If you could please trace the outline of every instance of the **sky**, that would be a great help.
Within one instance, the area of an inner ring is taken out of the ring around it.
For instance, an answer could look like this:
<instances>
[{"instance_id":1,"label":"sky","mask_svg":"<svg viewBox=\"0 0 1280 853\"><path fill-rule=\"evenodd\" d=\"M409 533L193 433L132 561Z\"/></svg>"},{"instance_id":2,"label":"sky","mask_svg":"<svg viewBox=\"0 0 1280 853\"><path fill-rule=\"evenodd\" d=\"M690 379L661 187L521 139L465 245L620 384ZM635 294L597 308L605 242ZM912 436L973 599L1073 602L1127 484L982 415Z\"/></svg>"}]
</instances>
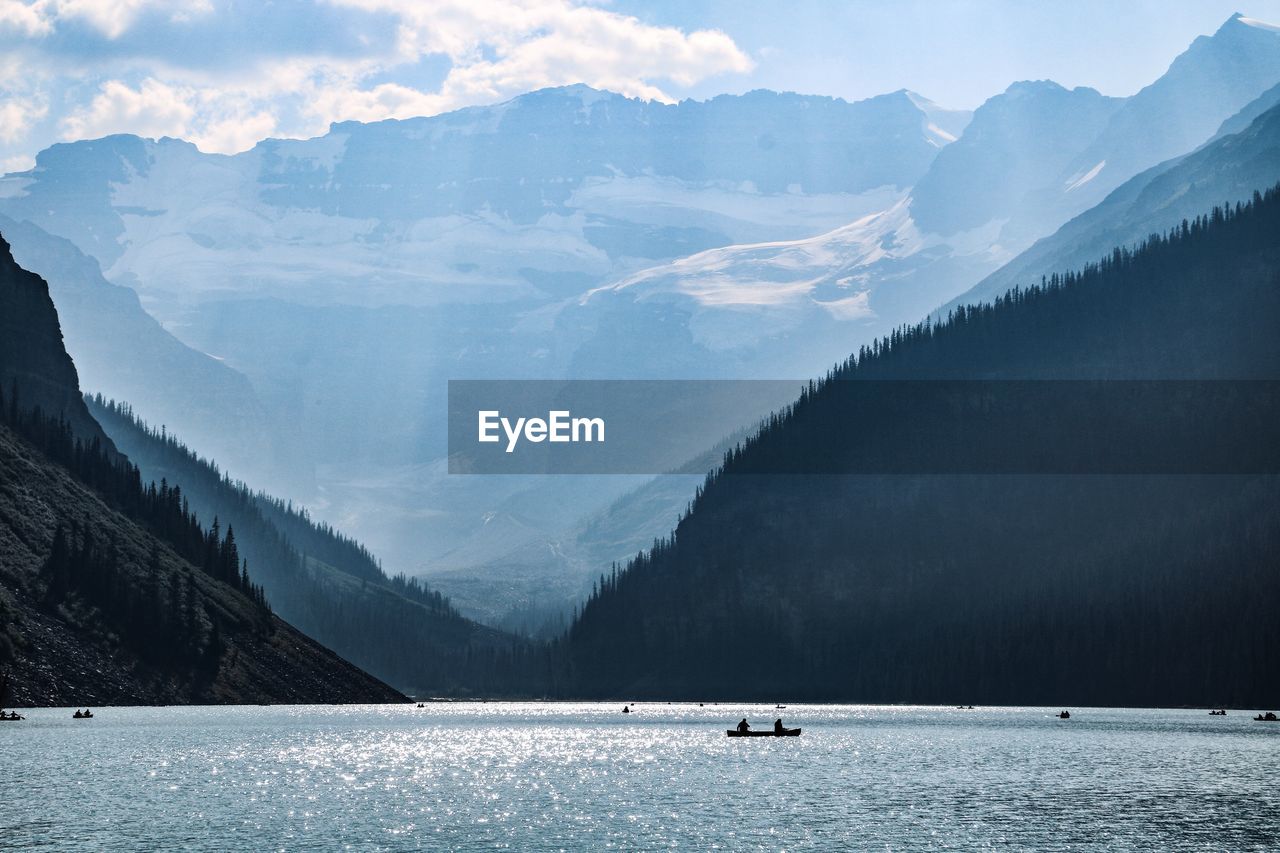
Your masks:
<instances>
[{"instance_id":1,"label":"sky","mask_svg":"<svg viewBox=\"0 0 1280 853\"><path fill-rule=\"evenodd\" d=\"M858 99L907 87L949 107L973 108L1019 79L1051 79L1070 87L1086 84L1110 95L1129 95L1157 77L1196 36L1214 32L1233 12L1280 23L1280 0L1108 0L849 0L845 2L740 0L190 0L0 0L0 172L29 168L37 152L57 142L121 133L185 138L208 152L236 153L264 138L320 136L332 121L404 118L499 101L536 88L580 82L632 96L668 101L767 88Z\"/></svg>"}]
</instances>

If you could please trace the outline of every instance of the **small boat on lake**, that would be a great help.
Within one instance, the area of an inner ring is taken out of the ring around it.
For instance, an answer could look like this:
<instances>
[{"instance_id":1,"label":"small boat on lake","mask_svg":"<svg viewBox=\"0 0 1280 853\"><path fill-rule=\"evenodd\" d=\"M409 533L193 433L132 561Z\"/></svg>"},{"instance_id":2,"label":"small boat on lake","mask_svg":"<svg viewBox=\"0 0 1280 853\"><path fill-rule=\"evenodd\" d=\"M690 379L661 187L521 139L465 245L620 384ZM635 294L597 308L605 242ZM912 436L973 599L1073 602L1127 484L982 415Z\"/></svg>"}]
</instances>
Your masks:
<instances>
[{"instance_id":1,"label":"small boat on lake","mask_svg":"<svg viewBox=\"0 0 1280 853\"><path fill-rule=\"evenodd\" d=\"M1071 716L1069 711L1063 710L1057 715L1059 719L1070 719Z\"/></svg>"},{"instance_id":2,"label":"small boat on lake","mask_svg":"<svg viewBox=\"0 0 1280 853\"><path fill-rule=\"evenodd\" d=\"M1280 721L1280 720L1274 712L1268 712L1264 715L1260 714L1254 717L1254 721L1273 722Z\"/></svg>"},{"instance_id":3,"label":"small boat on lake","mask_svg":"<svg viewBox=\"0 0 1280 853\"><path fill-rule=\"evenodd\" d=\"M802 729L800 728L789 729L785 728L780 731L776 731L772 729L768 729L756 731L751 730L741 731L734 729L725 730L728 737L781 737L800 736Z\"/></svg>"}]
</instances>

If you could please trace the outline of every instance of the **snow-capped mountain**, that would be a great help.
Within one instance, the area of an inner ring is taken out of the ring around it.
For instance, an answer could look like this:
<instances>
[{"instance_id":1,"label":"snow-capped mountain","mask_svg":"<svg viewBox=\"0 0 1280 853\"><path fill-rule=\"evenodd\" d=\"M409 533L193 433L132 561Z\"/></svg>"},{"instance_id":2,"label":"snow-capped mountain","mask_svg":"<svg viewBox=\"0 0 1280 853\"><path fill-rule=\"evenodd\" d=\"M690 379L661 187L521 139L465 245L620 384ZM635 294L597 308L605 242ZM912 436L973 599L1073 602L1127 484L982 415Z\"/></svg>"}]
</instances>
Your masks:
<instances>
[{"instance_id":1,"label":"snow-capped mountain","mask_svg":"<svg viewBox=\"0 0 1280 853\"><path fill-rule=\"evenodd\" d=\"M1115 114L1102 134L1076 158L1061 180L1069 188L1075 175L1094 175L1073 191L1079 200L1071 212L1078 213L1102 200L1109 192L1140 171L1187 152L1206 141L1222 123L1280 80L1280 27L1235 13L1211 36L1199 36L1184 53L1176 58L1164 75L1126 100L1124 107Z\"/></svg>"},{"instance_id":2,"label":"snow-capped mountain","mask_svg":"<svg viewBox=\"0 0 1280 853\"><path fill-rule=\"evenodd\" d=\"M916 182L965 118L903 91L859 102L767 92L666 106L575 86L536 92L499 105L404 121L335 124L325 136L309 140L269 140L236 157L205 155L186 142L122 136L52 147L38 156L36 169L2 180L0 209L73 241L100 260L109 278L134 285L150 308L171 323L191 304L248 294L315 304L421 304L570 295L617 274L717 245L812 235L879 207Z\"/></svg>"},{"instance_id":3,"label":"snow-capped mountain","mask_svg":"<svg viewBox=\"0 0 1280 853\"><path fill-rule=\"evenodd\" d=\"M1038 284L1042 277L1097 261L1114 246L1135 245L1150 235L1176 227L1185 219L1193 219L1218 204L1248 201L1254 194L1280 182L1280 103L1272 92L1273 106L1235 132L1221 135L1195 152L1148 169L1117 188L1100 204L1067 223L937 312L941 315L955 305L993 301L1013 287ZM1253 112L1252 105L1223 125L1228 130L1236 128Z\"/></svg>"},{"instance_id":4,"label":"snow-capped mountain","mask_svg":"<svg viewBox=\"0 0 1280 853\"><path fill-rule=\"evenodd\" d=\"M336 124L315 140L266 140L242 155L209 155L180 140L117 136L53 146L39 155L35 169L0 178L0 212L64 238L97 261L109 282L130 287L169 334L247 378L273 432L304 460L285 492L370 545L395 571L466 567L571 527L631 487L618 481L559 483L553 492L534 482L444 477L444 383L449 378L811 376L892 327L915 321L972 286L1144 168L1194 148L1280 81L1280 33L1235 16L1214 35L1197 40L1158 81L1127 100L1045 82L1017 83L972 114L947 110L905 90L860 102L761 91L668 106L577 86L535 92L502 104L411 120ZM176 362L152 358L138 364L168 386L190 380ZM262 471L235 466L231 473L256 483ZM88 323L70 336L77 335L113 334Z\"/></svg>"},{"instance_id":5,"label":"snow-capped mountain","mask_svg":"<svg viewBox=\"0 0 1280 853\"><path fill-rule=\"evenodd\" d=\"M1236 14L1212 36L1198 38L1161 78L1128 99L1108 98L1087 87L1070 90L1048 81L1018 83L980 106L958 141L942 150L908 195L888 207L823 234L798 240L719 247L634 273L593 291L581 302L579 326L597 328L603 336L616 337L624 316L646 314L688 328L682 339L662 335L652 347L629 350L627 362L647 366L657 363L751 376L812 373L893 327L914 322L965 291L1074 216L1094 206L1112 188L1171 155L1186 153L1211 137L1219 126L1280 82L1280 30ZM587 345L582 365L600 365L603 346Z\"/></svg>"},{"instance_id":6,"label":"snow-capped mountain","mask_svg":"<svg viewBox=\"0 0 1280 853\"><path fill-rule=\"evenodd\" d=\"M1002 265L1031 241L1061 223L1045 211L1039 190L1056 178L1077 153L1092 142L1124 102L1087 89L1068 90L1048 81L1016 84L978 108L960 140L944 149L911 192L889 207L822 234L802 239L716 248L641 271L590 293L577 306L588 324L615 335L623 316L660 311L687 318L688 344L700 353L683 361L703 363L705 369L755 376L808 375L839 359L871 337L918 318ZM650 366L663 357L632 352L629 363ZM663 339L654 346L673 358L672 342ZM601 356L589 348L589 364L601 364Z\"/></svg>"},{"instance_id":7,"label":"snow-capped mountain","mask_svg":"<svg viewBox=\"0 0 1280 853\"><path fill-rule=\"evenodd\" d=\"M248 377L281 443L310 460L281 491L305 500L317 513L362 537L392 565L413 570L433 560L466 564L465 541L486 549L568 523L617 493L618 486L574 486L561 501L529 501L527 485L438 481L446 378L570 375L589 330L562 311L591 289L641 269L718 246L808 238L895 204L970 118L905 90L860 102L765 92L664 106L577 86L531 93L500 105L405 121L335 124L325 136L309 140L268 140L236 157L208 155L180 140L121 136L54 146L40 154L35 169L0 179L0 211L66 239L99 262L108 280L135 289L145 307L182 341ZM157 388L187 381L169 360L149 361ZM238 476L261 482L260 468L234 455L220 459ZM166 417L169 426L196 442L199 432ZM159 420L144 398L133 400L141 416ZM649 332L638 317L627 332L643 339Z\"/></svg>"}]
</instances>

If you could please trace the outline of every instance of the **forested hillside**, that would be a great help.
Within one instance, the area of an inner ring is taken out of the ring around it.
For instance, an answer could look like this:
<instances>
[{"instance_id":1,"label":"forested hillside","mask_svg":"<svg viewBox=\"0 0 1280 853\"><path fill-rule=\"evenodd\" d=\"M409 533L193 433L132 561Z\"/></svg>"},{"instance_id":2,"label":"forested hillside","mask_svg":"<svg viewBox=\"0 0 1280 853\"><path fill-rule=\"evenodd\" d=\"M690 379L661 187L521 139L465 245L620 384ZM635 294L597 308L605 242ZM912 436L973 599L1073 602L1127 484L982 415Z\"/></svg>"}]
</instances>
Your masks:
<instances>
[{"instance_id":1,"label":"forested hillside","mask_svg":"<svg viewBox=\"0 0 1280 853\"><path fill-rule=\"evenodd\" d=\"M1280 483L1275 475L840 476L859 443L912 434L912 414L851 411L842 382L896 379L1277 379L1280 368L1280 192L1272 190L1247 205L1217 210L1080 271L1053 277L984 305L958 309L944 322L903 329L853 356L725 460L670 538L606 578L566 636L567 655L582 693L598 696L1133 705L1207 704L1249 706L1280 701L1280 620ZM787 471L830 471L826 474L763 474Z\"/></svg>"},{"instance_id":2,"label":"forested hillside","mask_svg":"<svg viewBox=\"0 0 1280 853\"><path fill-rule=\"evenodd\" d=\"M91 413L149 480L155 480L201 515L234 532L238 549L247 558L273 607L293 625L374 674L408 691L435 694L482 693L486 695L534 694L542 691L547 670L545 650L461 617L444 597L405 575L387 576L374 556L363 546L284 501L253 491L186 447L174 434L145 425L127 405L98 398L87 398Z\"/></svg>"},{"instance_id":3,"label":"forested hillside","mask_svg":"<svg viewBox=\"0 0 1280 853\"><path fill-rule=\"evenodd\" d=\"M0 405L0 667L8 681L7 704L32 705L403 701L403 696L303 635L271 613L259 587L250 580L231 533L205 527L173 491L143 485L136 468L94 443L75 438L66 419Z\"/></svg>"},{"instance_id":4,"label":"forested hillside","mask_svg":"<svg viewBox=\"0 0 1280 853\"><path fill-rule=\"evenodd\" d=\"M402 695L306 637L272 614L261 588L251 578L231 530L208 524L167 484L144 483L136 466L118 452L84 405L75 368L63 345L59 319L43 279L18 266L0 239L0 497L0 681L7 694L0 702L17 705L224 702L374 702L403 700Z\"/></svg>"}]
</instances>

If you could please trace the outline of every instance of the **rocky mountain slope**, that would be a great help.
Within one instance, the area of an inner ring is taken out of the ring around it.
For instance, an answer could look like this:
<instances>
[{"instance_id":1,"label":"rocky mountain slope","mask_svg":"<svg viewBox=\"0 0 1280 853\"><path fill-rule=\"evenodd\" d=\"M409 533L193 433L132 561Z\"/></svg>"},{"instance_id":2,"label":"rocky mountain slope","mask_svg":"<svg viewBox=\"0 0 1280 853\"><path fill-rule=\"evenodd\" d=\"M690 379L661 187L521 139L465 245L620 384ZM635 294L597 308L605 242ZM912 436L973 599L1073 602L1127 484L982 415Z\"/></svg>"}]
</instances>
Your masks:
<instances>
[{"instance_id":1,"label":"rocky mountain slope","mask_svg":"<svg viewBox=\"0 0 1280 853\"><path fill-rule=\"evenodd\" d=\"M0 658L14 705L124 704L186 702L369 702L402 700L401 695L274 617L240 560L230 529L223 538L216 524L208 531L166 484L144 488L137 471L115 448L85 406L74 365L63 346L57 314L44 280L16 264L6 243L0 242L0 379L0 584Z\"/></svg>"}]
</instances>

